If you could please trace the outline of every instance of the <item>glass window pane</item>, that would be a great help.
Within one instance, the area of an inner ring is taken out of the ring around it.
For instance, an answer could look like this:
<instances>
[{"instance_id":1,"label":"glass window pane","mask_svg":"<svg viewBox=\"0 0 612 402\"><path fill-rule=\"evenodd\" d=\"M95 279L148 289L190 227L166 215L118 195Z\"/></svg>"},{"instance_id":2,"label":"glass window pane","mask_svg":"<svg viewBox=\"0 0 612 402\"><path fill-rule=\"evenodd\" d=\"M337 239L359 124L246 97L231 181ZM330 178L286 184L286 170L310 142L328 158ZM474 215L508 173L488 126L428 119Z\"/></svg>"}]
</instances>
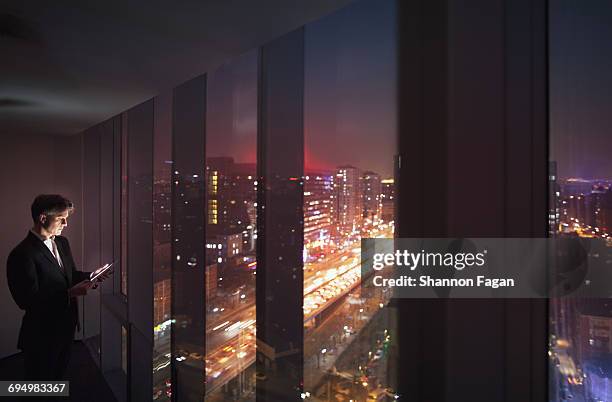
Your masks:
<instances>
[{"instance_id":1,"label":"glass window pane","mask_svg":"<svg viewBox=\"0 0 612 402\"><path fill-rule=\"evenodd\" d=\"M121 366L123 373L127 375L128 371L128 332L126 328L122 324L121 329Z\"/></svg>"},{"instance_id":2,"label":"glass window pane","mask_svg":"<svg viewBox=\"0 0 612 402\"><path fill-rule=\"evenodd\" d=\"M153 228L152 224L153 208L153 150L154 128L154 98L134 107L128 111L128 159L127 266L127 306L130 338L129 363L130 399L141 400L151 396L153 362L151 345L153 344L153 295L154 291L153 278Z\"/></svg>"},{"instance_id":3,"label":"glass window pane","mask_svg":"<svg viewBox=\"0 0 612 402\"><path fill-rule=\"evenodd\" d=\"M298 398L303 385L303 358L302 354L303 336L302 296L303 282L302 256L303 230L303 94L304 90L303 75L304 29L298 29L267 44L260 49L260 61L258 141L258 221L257 256L258 262L257 281L257 331L256 388L258 401L294 400Z\"/></svg>"},{"instance_id":4,"label":"glass window pane","mask_svg":"<svg viewBox=\"0 0 612 402\"><path fill-rule=\"evenodd\" d=\"M206 170L206 203L207 213L206 236L206 313L207 317L206 346L206 393L208 398L223 400L244 400L253 395L254 387L255 335L255 281L256 257L255 253L257 190L256 144L257 140L257 51L251 51L220 67L208 75L207 91Z\"/></svg>"},{"instance_id":5,"label":"glass window pane","mask_svg":"<svg viewBox=\"0 0 612 402\"><path fill-rule=\"evenodd\" d=\"M171 393L171 298L171 173L172 163L171 159L172 111L172 93L165 93L155 98L154 155L153 212L153 325L154 341L153 364L153 398L158 401L169 401Z\"/></svg>"},{"instance_id":6,"label":"glass window pane","mask_svg":"<svg viewBox=\"0 0 612 402\"><path fill-rule=\"evenodd\" d=\"M609 134L612 119L607 106L612 100L610 89L612 82L609 71L610 59L608 40L612 31L609 21L612 17L612 4L608 2L587 2L555 1L550 4L550 123L549 220L551 235L560 238L590 237L608 240L612 230L612 138ZM612 380L610 374L612 363L612 302L608 299L568 298L550 299L549 310L549 401L569 400L604 401L612 400ZM609 255L600 258L610 259Z\"/></svg>"},{"instance_id":7,"label":"glass window pane","mask_svg":"<svg viewBox=\"0 0 612 402\"><path fill-rule=\"evenodd\" d=\"M100 266L100 262L103 255L101 248L102 232L100 225L101 208L103 204L101 194L101 184L106 177L101 170L101 166L106 156L103 152L104 143L102 139L105 135L110 134L107 130L108 122L97 125L87 130L84 140L84 149L85 157L83 165L83 207L84 227L84 258L82 270L87 271L93 270ZM99 300L97 294L79 299L79 310L82 314L81 323L82 333L85 344L89 346L91 351L96 351L99 347L99 324L100 320L99 309Z\"/></svg>"},{"instance_id":8,"label":"glass window pane","mask_svg":"<svg viewBox=\"0 0 612 402\"><path fill-rule=\"evenodd\" d=\"M128 211L128 112L122 114L121 135L121 235L121 255L120 274L119 278L120 282L120 293L127 296L127 252L128 248L127 239Z\"/></svg>"},{"instance_id":9,"label":"glass window pane","mask_svg":"<svg viewBox=\"0 0 612 402\"><path fill-rule=\"evenodd\" d=\"M172 146L173 158L172 197L172 289L171 293L173 314L172 331L172 396L177 400L201 400L204 394L204 366L202 360L195 357L204 353L206 320L205 311L205 199L204 194L205 156L206 76L200 76L185 83L174 89L173 104L173 129Z\"/></svg>"},{"instance_id":10,"label":"glass window pane","mask_svg":"<svg viewBox=\"0 0 612 402\"><path fill-rule=\"evenodd\" d=\"M395 78L395 1L360 1L334 14L306 26L305 49L305 152L304 209L304 391L321 400L336 400L342 398L357 400L379 400L393 395L392 382L388 369L390 362L389 343L393 334L390 330L391 312L386 308L390 295L379 288L367 295L360 291L360 239L372 237L392 238L394 234L394 157L396 153Z\"/></svg>"}]
</instances>

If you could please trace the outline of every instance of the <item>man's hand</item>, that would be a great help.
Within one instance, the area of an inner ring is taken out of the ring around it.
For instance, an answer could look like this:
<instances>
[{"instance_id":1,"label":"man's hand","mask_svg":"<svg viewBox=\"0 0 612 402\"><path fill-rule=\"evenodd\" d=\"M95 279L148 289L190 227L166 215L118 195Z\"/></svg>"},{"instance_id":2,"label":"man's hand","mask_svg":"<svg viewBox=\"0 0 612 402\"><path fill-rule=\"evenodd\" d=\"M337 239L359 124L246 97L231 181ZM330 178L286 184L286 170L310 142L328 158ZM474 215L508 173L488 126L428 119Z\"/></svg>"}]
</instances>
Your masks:
<instances>
[{"instance_id":1,"label":"man's hand","mask_svg":"<svg viewBox=\"0 0 612 402\"><path fill-rule=\"evenodd\" d=\"M110 277L113 272L112 270L113 269L109 270L100 275L97 279L96 277L96 281L101 282Z\"/></svg>"},{"instance_id":2,"label":"man's hand","mask_svg":"<svg viewBox=\"0 0 612 402\"><path fill-rule=\"evenodd\" d=\"M90 273L90 279L94 278L95 276L95 281L96 283L101 282L108 278L112 273L112 267L111 269L107 269L111 264L105 264L105 265ZM99 272L103 272L103 273L96 277L96 276Z\"/></svg>"},{"instance_id":3,"label":"man's hand","mask_svg":"<svg viewBox=\"0 0 612 402\"><path fill-rule=\"evenodd\" d=\"M101 283L109 277L112 273L110 270L106 272L97 277L92 283L93 283L93 287L92 285L91 289L97 289Z\"/></svg>"}]
</instances>

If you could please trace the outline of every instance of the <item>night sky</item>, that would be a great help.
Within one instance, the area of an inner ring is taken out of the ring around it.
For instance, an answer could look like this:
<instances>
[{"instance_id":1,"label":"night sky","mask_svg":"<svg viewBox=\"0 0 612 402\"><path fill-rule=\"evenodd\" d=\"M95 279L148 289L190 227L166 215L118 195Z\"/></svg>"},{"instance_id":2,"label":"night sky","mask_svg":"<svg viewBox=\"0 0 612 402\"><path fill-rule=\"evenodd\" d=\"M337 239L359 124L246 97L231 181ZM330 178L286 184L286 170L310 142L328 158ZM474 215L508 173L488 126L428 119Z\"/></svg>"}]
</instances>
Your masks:
<instances>
[{"instance_id":1,"label":"night sky","mask_svg":"<svg viewBox=\"0 0 612 402\"><path fill-rule=\"evenodd\" d=\"M331 169L342 164L352 164L363 169L371 169L387 177L392 176L392 161L395 150L395 42L394 3L390 1L362 0L338 12L306 25L305 100L306 169ZM612 0L575 1L571 0L551 0L550 5L550 159L557 161L558 177L612 178L612 23ZM233 156L238 162L255 162L256 136L256 55L254 51L233 60L209 76L208 156Z\"/></svg>"},{"instance_id":2,"label":"night sky","mask_svg":"<svg viewBox=\"0 0 612 402\"><path fill-rule=\"evenodd\" d=\"M306 162L307 168L332 168L341 164L351 164L359 168L372 170L386 177L392 177L393 157L396 152L396 116L395 87L396 83L395 34L395 14L393 1L361 1L333 15L310 24L306 29L306 65L305 128Z\"/></svg>"},{"instance_id":3,"label":"night sky","mask_svg":"<svg viewBox=\"0 0 612 402\"><path fill-rule=\"evenodd\" d=\"M337 165L349 164L379 172L385 177L391 176L393 156L396 150L395 57L395 2L391 0L359 0L335 13L306 24L305 75L305 140L307 169L334 169ZM556 161L559 177L612 178L612 0L550 0L550 159ZM208 156L232 156L239 162L256 162L256 50L252 50L208 74L208 139L207 148ZM170 126L171 93L162 102L168 114L160 124L169 132ZM53 49L53 52L71 52L73 48ZM48 64L41 64L47 73L53 70ZM167 151L160 160L170 159ZM60 80L50 73L53 82Z\"/></svg>"},{"instance_id":4,"label":"night sky","mask_svg":"<svg viewBox=\"0 0 612 402\"><path fill-rule=\"evenodd\" d=\"M207 85L207 138L206 149L208 157L232 156L239 163L256 163L257 102L257 51L253 50L227 63L212 73L208 74Z\"/></svg>"},{"instance_id":5,"label":"night sky","mask_svg":"<svg viewBox=\"0 0 612 402\"><path fill-rule=\"evenodd\" d=\"M394 1L362 0L342 10L307 25L305 32L305 128L306 170L320 169L331 170L339 165L350 164L366 170L373 170L385 177L391 177L396 144L395 77L395 30ZM208 76L208 107L207 156L233 156L237 162L256 162L256 53L253 51L231 61Z\"/></svg>"},{"instance_id":6,"label":"night sky","mask_svg":"<svg viewBox=\"0 0 612 402\"><path fill-rule=\"evenodd\" d=\"M612 1L602 0L577 1L573 0L551 0L550 5L550 93L551 129L550 136L551 152L550 159L557 161L558 177L563 178L571 177L594 178L612 178L612 23Z\"/></svg>"},{"instance_id":7,"label":"night sky","mask_svg":"<svg viewBox=\"0 0 612 402\"><path fill-rule=\"evenodd\" d=\"M395 2L390 0L360 0L341 10L305 25L305 129L306 169L332 169L341 164L352 164L363 169L371 169L387 177L392 176L392 162L396 147L396 112L395 107L396 61ZM612 178L612 23L612 0L550 0L550 159L556 161L559 177ZM257 73L256 50L234 59L208 75L208 156L232 156L239 162L256 162L256 83Z\"/></svg>"}]
</instances>

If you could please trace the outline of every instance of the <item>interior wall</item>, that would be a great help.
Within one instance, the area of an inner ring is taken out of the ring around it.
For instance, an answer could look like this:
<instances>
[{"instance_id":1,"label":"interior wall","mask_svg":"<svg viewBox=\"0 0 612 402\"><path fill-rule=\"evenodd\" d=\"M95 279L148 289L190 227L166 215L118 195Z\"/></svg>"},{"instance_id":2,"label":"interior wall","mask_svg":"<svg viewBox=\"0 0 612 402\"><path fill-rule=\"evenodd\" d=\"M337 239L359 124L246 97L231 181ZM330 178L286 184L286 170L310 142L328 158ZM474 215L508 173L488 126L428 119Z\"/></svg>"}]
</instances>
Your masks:
<instances>
[{"instance_id":1,"label":"interior wall","mask_svg":"<svg viewBox=\"0 0 612 402\"><path fill-rule=\"evenodd\" d=\"M20 351L16 347L23 311L18 308L11 297L6 278L6 261L10 252L27 234L32 225L30 213L30 205L35 196L41 193L60 193L70 199L77 205L64 234L69 239L77 267L81 263L82 237L81 213L79 208L81 193L81 136L25 135L16 136L4 135L3 146L0 155L0 182L4 184L1 198L0 219L3 223L3 228L0 232L0 259L2 267L0 278L0 314L3 318L3 324L0 333L0 359Z\"/></svg>"}]
</instances>

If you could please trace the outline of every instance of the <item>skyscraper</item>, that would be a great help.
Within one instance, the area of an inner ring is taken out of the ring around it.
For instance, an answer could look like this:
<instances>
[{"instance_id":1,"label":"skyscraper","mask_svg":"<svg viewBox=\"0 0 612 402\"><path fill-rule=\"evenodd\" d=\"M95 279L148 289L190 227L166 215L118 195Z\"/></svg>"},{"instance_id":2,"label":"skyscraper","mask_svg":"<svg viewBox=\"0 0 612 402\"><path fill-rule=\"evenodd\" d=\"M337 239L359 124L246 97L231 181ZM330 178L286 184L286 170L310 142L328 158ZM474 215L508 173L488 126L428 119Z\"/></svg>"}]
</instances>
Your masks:
<instances>
[{"instance_id":1,"label":"skyscraper","mask_svg":"<svg viewBox=\"0 0 612 402\"><path fill-rule=\"evenodd\" d=\"M318 249L322 249L329 241L331 237L334 221L334 207L333 203L334 199L333 177L331 173L311 172L306 175L304 185L304 244L305 252L307 256L314 252Z\"/></svg>"},{"instance_id":2,"label":"skyscraper","mask_svg":"<svg viewBox=\"0 0 612 402\"><path fill-rule=\"evenodd\" d=\"M363 208L363 201L361 189L361 175L359 169L350 165L338 166L335 176L334 185L334 191L336 199L336 216L339 235L347 235L361 227Z\"/></svg>"},{"instance_id":3,"label":"skyscraper","mask_svg":"<svg viewBox=\"0 0 612 402\"><path fill-rule=\"evenodd\" d=\"M247 224L242 233L243 240L243 244L242 248L244 252L249 252L254 251L255 247L256 231L257 184L256 171L256 163L236 163L234 166L234 174L232 182L232 190L236 200L243 205L240 206L246 210Z\"/></svg>"},{"instance_id":4,"label":"skyscraper","mask_svg":"<svg viewBox=\"0 0 612 402\"><path fill-rule=\"evenodd\" d=\"M394 179L385 179L381 181L381 190L382 220L385 222L393 221L394 219L395 188Z\"/></svg>"},{"instance_id":5,"label":"skyscraper","mask_svg":"<svg viewBox=\"0 0 612 402\"><path fill-rule=\"evenodd\" d=\"M560 218L560 187L557 180L557 165L555 161L551 161L549 164L549 192L550 196L549 201L549 231L552 235L556 232L559 226Z\"/></svg>"},{"instance_id":6,"label":"skyscraper","mask_svg":"<svg viewBox=\"0 0 612 402\"><path fill-rule=\"evenodd\" d=\"M228 237L234 237L238 234L242 239L242 245L239 250L250 251L254 249L255 218L254 208L256 195L255 164L236 164L231 157L207 158L207 165L206 170L208 219L207 224L207 243L221 243L226 242ZM209 259L210 261L218 262L216 258ZM211 253L210 257L215 257Z\"/></svg>"},{"instance_id":7,"label":"skyscraper","mask_svg":"<svg viewBox=\"0 0 612 402\"><path fill-rule=\"evenodd\" d=\"M382 193L381 179L379 174L371 171L367 171L363 173L362 179L363 217L366 223L370 225L377 225L382 216L382 201L381 197Z\"/></svg>"}]
</instances>

